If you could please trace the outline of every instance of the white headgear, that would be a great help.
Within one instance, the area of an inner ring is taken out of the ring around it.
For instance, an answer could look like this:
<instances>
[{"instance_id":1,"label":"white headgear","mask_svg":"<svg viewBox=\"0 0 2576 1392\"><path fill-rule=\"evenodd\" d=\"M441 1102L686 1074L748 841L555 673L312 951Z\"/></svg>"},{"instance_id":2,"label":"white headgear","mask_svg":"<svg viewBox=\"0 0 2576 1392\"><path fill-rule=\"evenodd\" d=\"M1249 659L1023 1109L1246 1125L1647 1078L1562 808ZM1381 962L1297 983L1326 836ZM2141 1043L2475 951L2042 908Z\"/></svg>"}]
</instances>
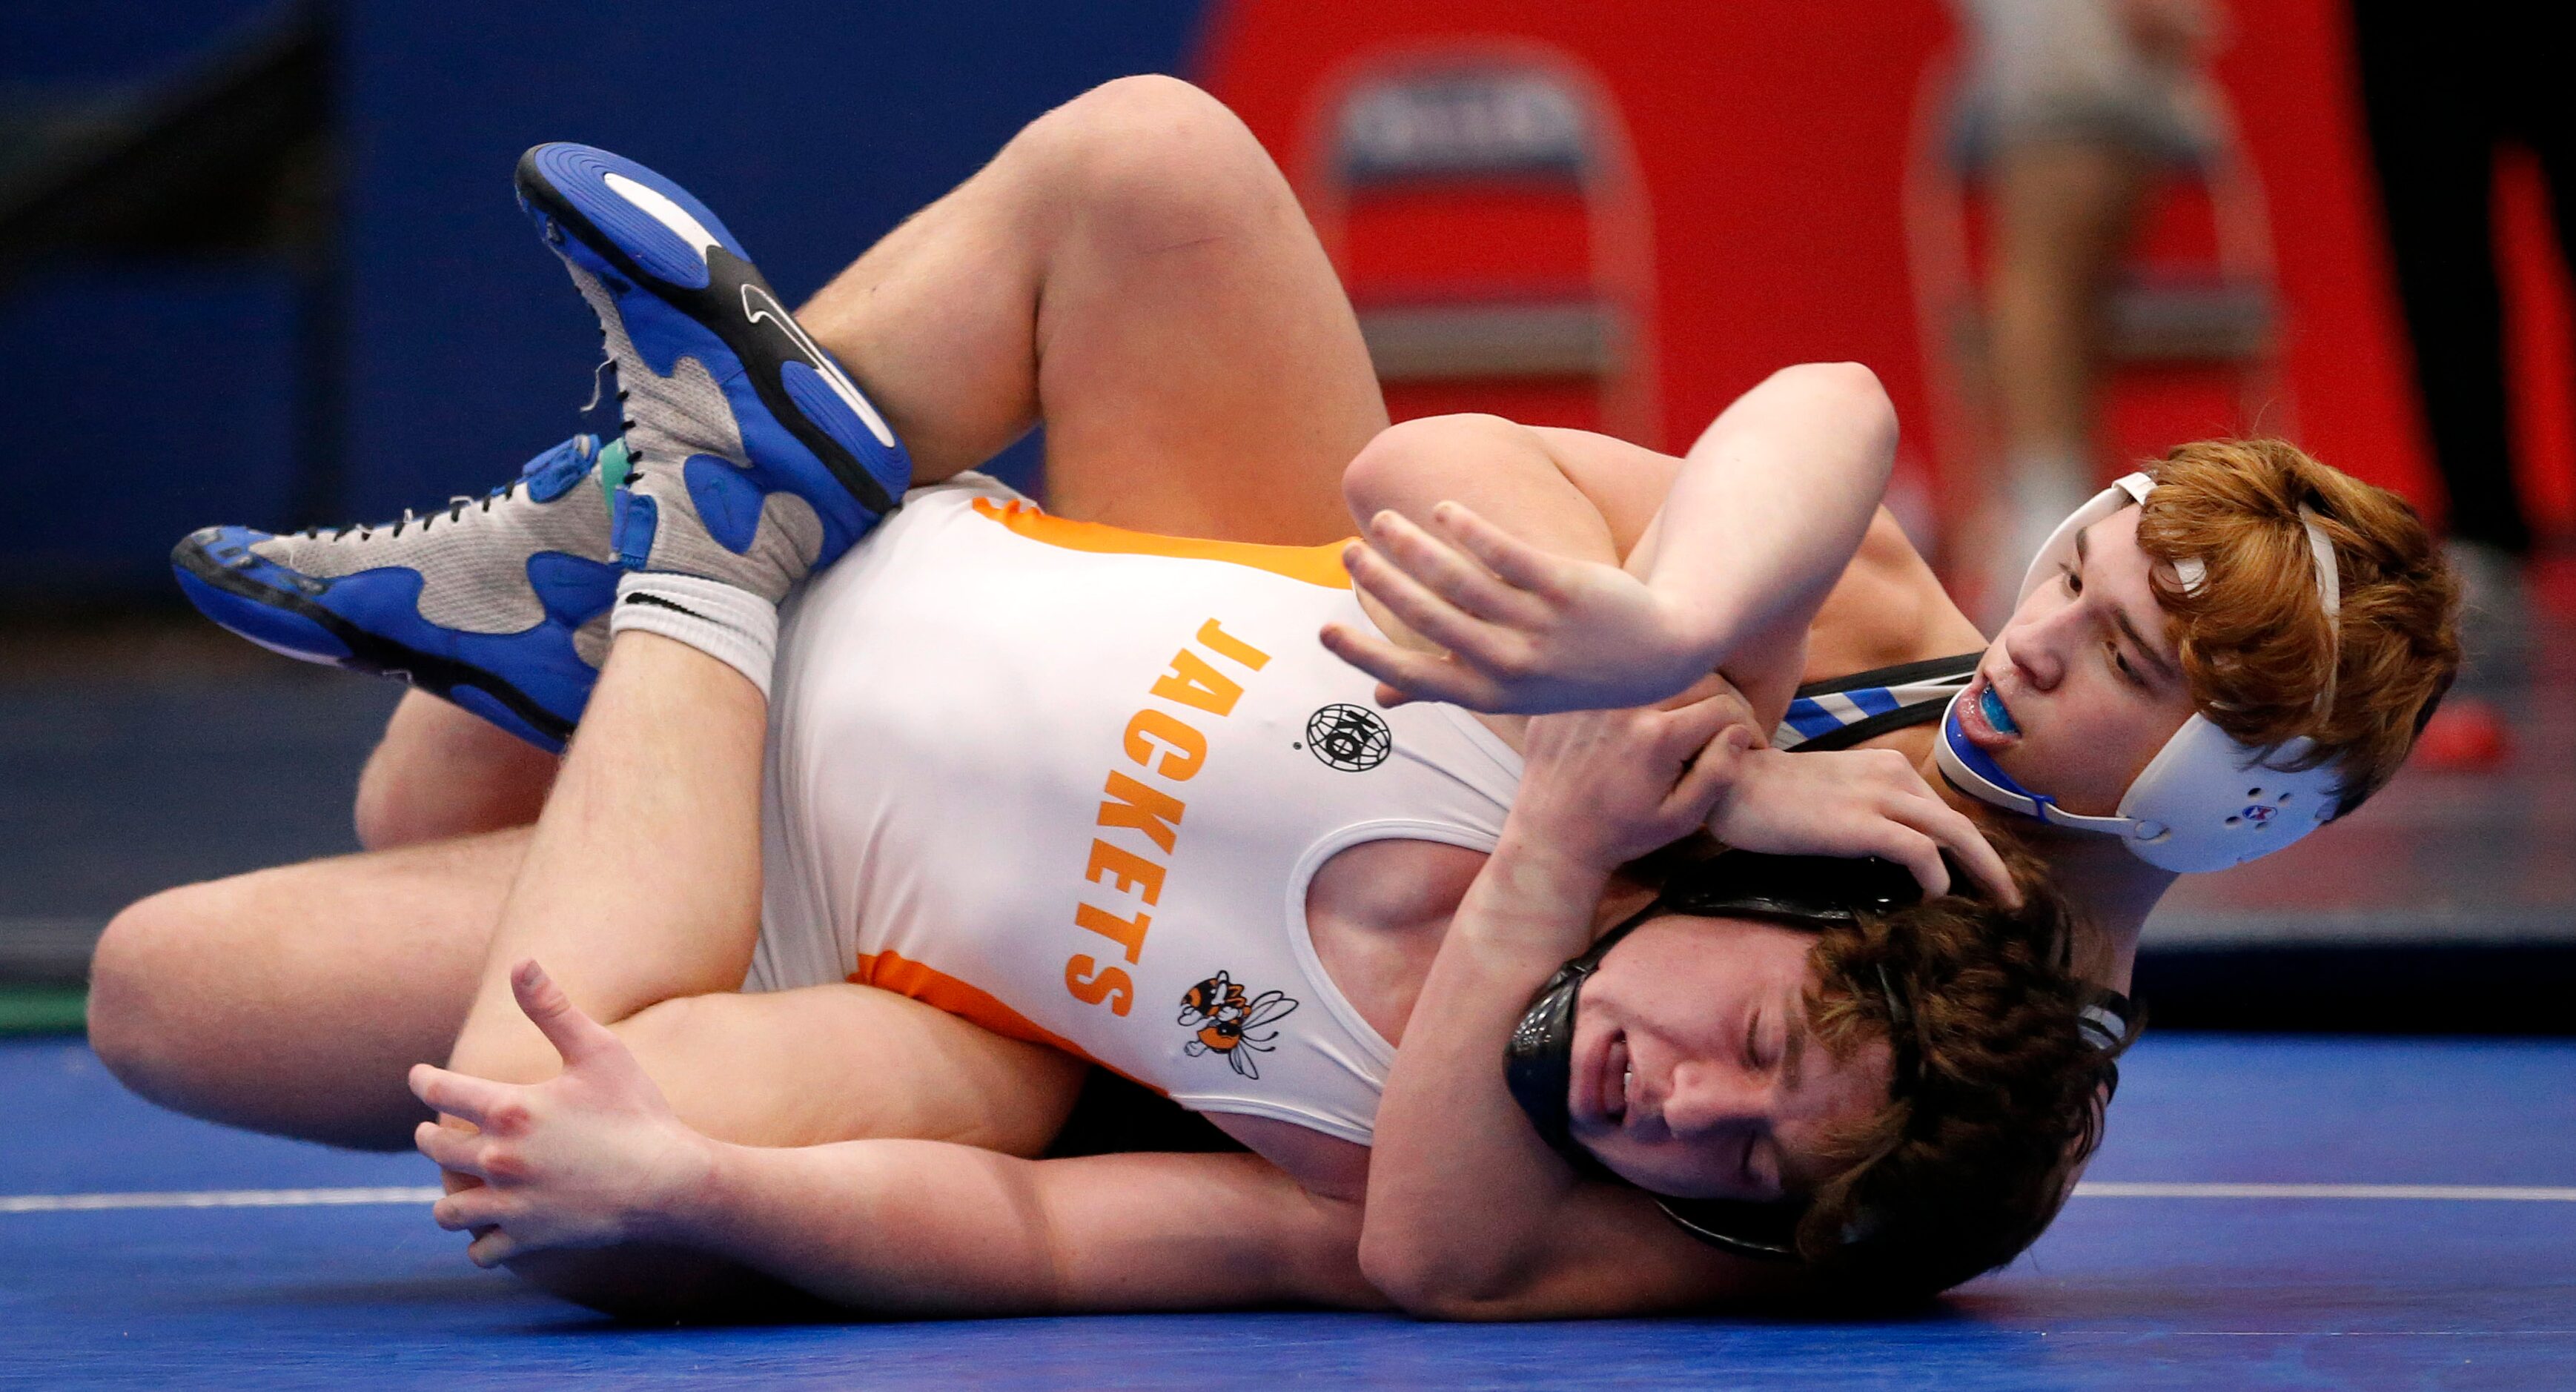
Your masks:
<instances>
[{"instance_id":1,"label":"white headgear","mask_svg":"<svg viewBox=\"0 0 2576 1392\"><path fill-rule=\"evenodd\" d=\"M2196 710L2135 779L2110 817L2066 813L2049 797L2022 786L1964 737L1957 714L1964 691L1951 702L1935 742L1936 762L1950 782L1984 802L2064 827L2119 836L2139 859L2177 873L2222 869L2285 848L2330 818L2338 805L2337 775L2329 763L2293 772L2276 766L2299 761L2312 746L2305 737L2286 741L2267 762L2263 748L2241 744ZM2022 601L2051 580L2073 556L2077 533L2130 505L2142 505L2156 484L2146 473L2132 473L2068 516L2042 547L2022 582ZM2320 598L2330 626L2339 611L2340 582L2334 551L2312 512L2300 510L2316 563ZM2199 586L2203 563L2188 559L2175 567L2186 591ZM2328 683L2316 702L2321 713L2330 707L2333 693L2330 658Z\"/></svg>"}]
</instances>

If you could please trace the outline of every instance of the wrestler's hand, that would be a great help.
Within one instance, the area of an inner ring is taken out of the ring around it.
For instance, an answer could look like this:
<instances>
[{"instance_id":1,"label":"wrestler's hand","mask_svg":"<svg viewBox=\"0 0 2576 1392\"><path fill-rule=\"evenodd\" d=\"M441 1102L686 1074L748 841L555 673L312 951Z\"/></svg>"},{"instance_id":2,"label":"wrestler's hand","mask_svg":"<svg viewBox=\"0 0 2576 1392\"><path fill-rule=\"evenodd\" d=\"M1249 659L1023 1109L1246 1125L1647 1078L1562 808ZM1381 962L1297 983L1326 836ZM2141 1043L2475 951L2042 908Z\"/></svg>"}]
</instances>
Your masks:
<instances>
[{"instance_id":1,"label":"wrestler's hand","mask_svg":"<svg viewBox=\"0 0 2576 1392\"><path fill-rule=\"evenodd\" d=\"M1754 738L1751 712L1733 689L1711 677L1708 685L1654 707L1580 711L1539 717L1529 723L1524 742L1524 771L1505 834L1605 872L1699 830Z\"/></svg>"},{"instance_id":2,"label":"wrestler's hand","mask_svg":"<svg viewBox=\"0 0 2576 1392\"><path fill-rule=\"evenodd\" d=\"M541 1249L601 1246L651 1236L659 1214L708 1174L714 1143L681 1122L622 1040L580 1011L534 961L526 961L511 974L516 1001L564 1058L560 1076L536 1085L508 1085L421 1064L410 1070L410 1088L423 1102L476 1128L474 1132L427 1122L416 1131L416 1147L445 1170L481 1182L447 1194L432 1209L441 1228L476 1231L467 1255L486 1268Z\"/></svg>"},{"instance_id":3,"label":"wrestler's hand","mask_svg":"<svg viewBox=\"0 0 2576 1392\"><path fill-rule=\"evenodd\" d=\"M1747 749L1732 764L1729 777L1717 791L1706 827L1730 847L1771 853L1851 856L1874 855L1907 866L1929 895L1947 892L1951 883L1940 853L1945 849L2002 903L2017 907L2021 900L2001 859L1973 821L1944 802L1903 754L1883 749L1794 753L1764 747Z\"/></svg>"},{"instance_id":4,"label":"wrestler's hand","mask_svg":"<svg viewBox=\"0 0 2576 1392\"><path fill-rule=\"evenodd\" d=\"M1689 640L1682 617L1669 599L1615 565L1569 559L1532 546L1453 501L1433 508L1434 533L1389 510L1370 518L1362 541L1345 548L1342 559L1357 586L1445 654L1422 653L1340 625L1327 625L1321 637L1327 649L1381 681L1376 698L1385 706L1418 699L1449 701L1478 711L1527 714L1642 706L1675 696L1707 673L1709 665Z\"/></svg>"}]
</instances>

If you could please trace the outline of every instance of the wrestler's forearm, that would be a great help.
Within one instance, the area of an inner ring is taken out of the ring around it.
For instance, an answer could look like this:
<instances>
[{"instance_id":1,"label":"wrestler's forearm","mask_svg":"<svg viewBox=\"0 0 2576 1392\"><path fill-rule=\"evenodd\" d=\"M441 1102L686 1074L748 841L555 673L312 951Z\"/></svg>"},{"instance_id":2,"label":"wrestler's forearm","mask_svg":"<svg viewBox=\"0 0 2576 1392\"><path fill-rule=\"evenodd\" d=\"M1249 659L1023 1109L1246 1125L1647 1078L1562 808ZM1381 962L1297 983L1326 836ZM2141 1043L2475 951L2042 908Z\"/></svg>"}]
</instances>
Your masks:
<instances>
[{"instance_id":1,"label":"wrestler's forearm","mask_svg":"<svg viewBox=\"0 0 2576 1392\"><path fill-rule=\"evenodd\" d=\"M1372 1283L1411 1313L1434 1318L1485 1320L1603 1317L1692 1308L1770 1287L1765 1273L1682 1237L1637 1190L1578 1179L1539 1139L1503 1084L1502 1052L1533 988L1589 942L1605 876L1595 862L1558 858L1546 844L1516 846L1509 836L1460 907L1411 1017L1377 1117L1361 1263Z\"/></svg>"},{"instance_id":2,"label":"wrestler's forearm","mask_svg":"<svg viewBox=\"0 0 2576 1392\"><path fill-rule=\"evenodd\" d=\"M939 1142L876 1140L799 1148L720 1147L704 1182L661 1215L654 1236L725 1256L851 1309L921 1315L992 1315L1054 1312L1193 1309L1293 1302L1366 1308L1384 1304L1357 1275L1357 1207L1309 1197L1275 1167L1254 1156L1134 1154L1036 1162Z\"/></svg>"},{"instance_id":3,"label":"wrestler's forearm","mask_svg":"<svg viewBox=\"0 0 2576 1392\"><path fill-rule=\"evenodd\" d=\"M1457 909L1412 1013L1382 1098L1375 1129L1362 1260L1372 1279L1409 1308L1424 1309L1508 1294L1539 1264L1554 1209L1577 1185L1576 1177L1538 1139L1503 1084L1503 1048L1532 991L1562 963L1586 948L1607 872L1508 833Z\"/></svg>"},{"instance_id":4,"label":"wrestler's forearm","mask_svg":"<svg viewBox=\"0 0 2576 1392\"><path fill-rule=\"evenodd\" d=\"M1783 673L1794 684L1798 652L1812 618L1854 555L1885 492L1897 440L1896 416L1875 376L1858 364L1805 364L1781 370L1728 407L1689 450L1654 523L1628 559L1628 569L1670 600L1708 667L1725 671L1741 685Z\"/></svg>"}]
</instances>

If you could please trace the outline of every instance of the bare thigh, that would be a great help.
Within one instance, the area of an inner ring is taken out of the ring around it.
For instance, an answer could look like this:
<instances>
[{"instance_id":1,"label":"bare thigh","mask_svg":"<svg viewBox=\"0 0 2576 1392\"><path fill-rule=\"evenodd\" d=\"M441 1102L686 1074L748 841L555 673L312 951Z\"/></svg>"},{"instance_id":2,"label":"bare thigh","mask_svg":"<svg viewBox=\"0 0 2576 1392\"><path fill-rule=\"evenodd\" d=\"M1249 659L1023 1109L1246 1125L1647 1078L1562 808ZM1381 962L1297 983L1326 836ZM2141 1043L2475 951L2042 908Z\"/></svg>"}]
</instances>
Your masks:
<instances>
[{"instance_id":1,"label":"bare thigh","mask_svg":"<svg viewBox=\"0 0 2576 1392\"><path fill-rule=\"evenodd\" d=\"M472 1000L503 900L529 837L516 829L425 845L308 862L175 889L135 904L110 924L92 969L91 1036L103 1060L140 1095L190 1115L274 1134L371 1149L408 1149L413 1127L431 1115L411 1097L403 1080L413 1062L445 1062ZM877 988L837 984L772 994L675 998L644 1009L617 1027L686 1119L710 1134L745 1144L788 1145L877 1136L949 1140L1034 1155L1053 1137L1078 1090L1084 1066L1050 1050L1006 1038Z\"/></svg>"},{"instance_id":2,"label":"bare thigh","mask_svg":"<svg viewBox=\"0 0 2576 1392\"><path fill-rule=\"evenodd\" d=\"M1279 170L1241 122L1206 93L1169 78L1139 77L1106 84L1030 124L983 171L884 238L799 310L799 319L854 370L906 439L922 482L977 465L1043 420L1049 508L1068 517L1169 534L1282 544L1328 543L1352 532L1340 487L1341 471L1387 420L1356 320L1328 259ZM383 848L532 821L555 775L555 761L451 706L416 692L407 695L362 780L357 815L362 844Z\"/></svg>"},{"instance_id":3,"label":"bare thigh","mask_svg":"<svg viewBox=\"0 0 2576 1392\"><path fill-rule=\"evenodd\" d=\"M1327 257L1279 170L1241 122L1206 93L1169 78L1143 77L1108 84L1031 123L979 174L884 239L800 310L800 318L859 375L904 432L924 482L979 463L1035 422L1044 420L1049 508L1063 515L1143 530L1282 544L1319 544L1351 533L1340 490L1341 469L1387 423L1382 399L1353 313Z\"/></svg>"},{"instance_id":4,"label":"bare thigh","mask_svg":"<svg viewBox=\"0 0 2576 1392\"><path fill-rule=\"evenodd\" d=\"M127 908L109 925L93 961L89 1027L93 1046L116 1074L142 1096L182 1112L260 1131L365 1148L406 1148L413 1124L429 1115L408 1095L403 1074L414 1061L445 1061L474 994L494 924L528 836L522 829L309 862L164 891Z\"/></svg>"}]
</instances>

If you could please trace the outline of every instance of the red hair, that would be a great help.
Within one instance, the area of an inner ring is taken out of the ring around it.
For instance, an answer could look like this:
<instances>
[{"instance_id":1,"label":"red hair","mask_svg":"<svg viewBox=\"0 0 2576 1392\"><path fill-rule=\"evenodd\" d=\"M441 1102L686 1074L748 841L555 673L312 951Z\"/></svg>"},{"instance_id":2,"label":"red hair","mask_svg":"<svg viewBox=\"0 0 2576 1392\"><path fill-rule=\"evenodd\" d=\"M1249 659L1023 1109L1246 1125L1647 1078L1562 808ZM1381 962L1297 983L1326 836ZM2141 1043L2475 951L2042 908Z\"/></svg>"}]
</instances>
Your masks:
<instances>
[{"instance_id":1,"label":"red hair","mask_svg":"<svg viewBox=\"0 0 2576 1392\"><path fill-rule=\"evenodd\" d=\"M2401 497L2333 470L2283 440L2207 440L2178 447L2150 469L2158 483L2141 512L2137 542L2156 565L2153 586L2171 621L2194 707L2242 743L2269 748L2303 735L2318 746L2300 765L2333 764L2341 785L2338 815L2350 811L2394 776L2458 669L2457 587L2422 521ZM2313 515L2335 551L2341 607L2329 629L2301 510ZM2186 592L2174 567L2191 559L2206 567L2200 582ZM2316 699L2332 685L2331 707L2320 711Z\"/></svg>"}]
</instances>

